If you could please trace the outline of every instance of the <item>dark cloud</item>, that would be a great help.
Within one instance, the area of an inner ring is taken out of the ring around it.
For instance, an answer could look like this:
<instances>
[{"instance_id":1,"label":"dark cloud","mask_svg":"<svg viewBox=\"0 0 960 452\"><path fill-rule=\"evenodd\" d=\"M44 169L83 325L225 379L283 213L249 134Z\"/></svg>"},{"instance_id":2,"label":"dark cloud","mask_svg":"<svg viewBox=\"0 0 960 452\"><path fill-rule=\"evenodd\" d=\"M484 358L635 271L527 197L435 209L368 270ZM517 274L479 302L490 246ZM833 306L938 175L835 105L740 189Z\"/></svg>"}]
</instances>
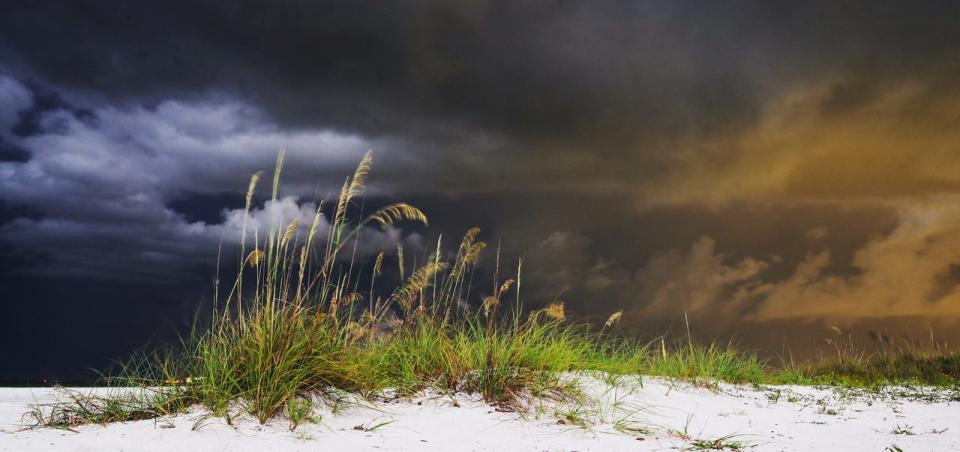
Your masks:
<instances>
[{"instance_id":1,"label":"dark cloud","mask_svg":"<svg viewBox=\"0 0 960 452\"><path fill-rule=\"evenodd\" d=\"M239 103L166 101L151 107L78 109L7 78L0 78L0 96L11 98L17 93L34 93L12 114L6 114L9 123L22 124L29 118L31 133L5 133L5 141L23 150L30 158L0 163L0 176L4 181L0 194L9 205L32 209L41 215L13 215L0 225L4 239L40 258L38 267L20 269L70 277L149 280L175 283L180 279L197 276L198 266L210 266L221 241L229 248L240 240L242 206L235 196L224 196L229 190L242 196L250 175L259 170L271 168L279 150L286 147L290 161L284 196L276 201L259 200L251 213L250 230L264 232L275 222L298 220L305 227L312 222L317 200L330 198L370 144L364 138L323 130L284 130L269 122L255 108ZM392 248L400 233L393 230L383 234L368 233L369 252L378 247ZM321 171L313 171L307 163L322 160ZM211 201L233 201L213 205Z\"/></svg>"},{"instance_id":2,"label":"dark cloud","mask_svg":"<svg viewBox=\"0 0 960 452\"><path fill-rule=\"evenodd\" d=\"M956 196L960 189L960 57L960 4L951 2L678 2L297 2L40 2L16 0L0 6L0 146L0 271L7 300L36 293L37 303L64 310L61 298L75 286L79 305L94 307L106 290L89 281L117 286L118 298L134 304L139 287L180 287L176 297L203 292L219 242L235 243L242 192L252 172L271 168L278 149L288 149L283 196L273 203L259 197L254 222L264 228L274 214L307 220L318 199L329 198L367 149L376 150L370 206L401 198L412 200L430 215L434 229L406 235L397 230L370 236L370 252L405 238L412 248L425 249L436 234L455 235L480 224L488 241L502 241L505 256L527 258L527 295L533 304L561 298L579 315L602 316L622 307L634 326L664 326L688 311L695 322L707 317L714 334L728 334L745 323L766 325L750 337L768 344L774 331L807 331L811 324L892 325L892 319L956 316ZM149 313L174 318L162 306L158 297Z\"/></svg>"},{"instance_id":3,"label":"dark cloud","mask_svg":"<svg viewBox=\"0 0 960 452\"><path fill-rule=\"evenodd\" d=\"M262 107L284 124L321 126L367 135L402 133L453 146L460 144L455 128L509 138L525 151L513 156L514 146L499 155L530 165L536 160L526 153L584 152L572 146L590 146L597 172L630 177L642 169L621 174L604 161L626 159L636 165L670 152L666 138L718 132L754 119L765 102L789 86L827 75L851 79L837 94L834 104L841 105L882 92L889 81L931 72L949 80L960 66L951 43L958 41L958 5L940 1L912 7L899 2L875 2L868 8L837 2L778 3L612 2L392 2L373 6L347 2L308 2L282 7L260 2L166 2L162 5L89 2L52 3L22 2L9 6L2 29L5 55L21 72L91 96L147 103L212 91L235 94Z\"/></svg>"},{"instance_id":4,"label":"dark cloud","mask_svg":"<svg viewBox=\"0 0 960 452\"><path fill-rule=\"evenodd\" d=\"M55 123L42 124L41 120L45 113L60 111L68 112L75 118L79 120L89 120L93 116L90 110L78 108L63 99L59 93L45 86L29 83L25 83L22 89L30 92L31 104L29 108L18 110L17 115L17 121L9 130L16 136L22 138L52 132L59 132L54 128L59 124Z\"/></svg>"},{"instance_id":5,"label":"dark cloud","mask_svg":"<svg viewBox=\"0 0 960 452\"><path fill-rule=\"evenodd\" d=\"M26 162L29 158L29 153L22 149L6 142L0 137L0 162Z\"/></svg>"}]
</instances>

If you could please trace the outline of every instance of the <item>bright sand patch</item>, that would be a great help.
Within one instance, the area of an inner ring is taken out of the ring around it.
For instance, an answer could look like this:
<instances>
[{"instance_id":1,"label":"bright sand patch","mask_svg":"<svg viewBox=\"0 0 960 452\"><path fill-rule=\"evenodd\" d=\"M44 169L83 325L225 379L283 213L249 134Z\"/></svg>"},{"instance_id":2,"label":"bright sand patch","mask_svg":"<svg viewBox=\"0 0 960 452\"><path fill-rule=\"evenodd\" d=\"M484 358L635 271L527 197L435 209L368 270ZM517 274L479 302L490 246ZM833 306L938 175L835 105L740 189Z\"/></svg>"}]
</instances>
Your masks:
<instances>
[{"instance_id":1,"label":"bright sand patch","mask_svg":"<svg viewBox=\"0 0 960 452\"><path fill-rule=\"evenodd\" d=\"M523 416L516 413L501 412L474 397L433 395L366 406L350 405L335 414L328 408L318 409L320 424L305 424L290 432L285 418L261 426L251 418L237 419L231 428L221 419L208 419L198 430L191 429L204 412L200 410L170 418L78 428L78 433L51 429L23 430L21 417L37 402L47 403L63 396L47 388L0 388L0 451L225 451L234 452L273 450L296 451L339 450L533 450L582 451L691 449L695 440L713 441L727 436L720 444L745 446L757 450L806 450L882 451L893 444L907 451L960 450L960 395L955 391L922 389L886 390L880 393L787 386L753 387L721 384L715 391L658 378L644 378L641 386L636 378L622 378L615 387L597 379L582 377L586 390L601 402L584 404L569 402L545 404ZM585 429L575 425L582 418L592 424ZM371 431L370 427L389 422Z\"/></svg>"}]
</instances>

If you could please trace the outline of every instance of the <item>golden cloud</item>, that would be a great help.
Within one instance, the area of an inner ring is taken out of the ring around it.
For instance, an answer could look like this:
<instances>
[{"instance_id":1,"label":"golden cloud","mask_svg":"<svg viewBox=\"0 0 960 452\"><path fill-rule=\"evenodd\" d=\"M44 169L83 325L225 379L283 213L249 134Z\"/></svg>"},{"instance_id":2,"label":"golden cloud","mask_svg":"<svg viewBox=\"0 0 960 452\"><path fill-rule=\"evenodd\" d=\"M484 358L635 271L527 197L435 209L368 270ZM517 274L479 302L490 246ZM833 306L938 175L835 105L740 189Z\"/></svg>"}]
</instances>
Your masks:
<instances>
[{"instance_id":1,"label":"golden cloud","mask_svg":"<svg viewBox=\"0 0 960 452\"><path fill-rule=\"evenodd\" d=\"M960 86L945 87L933 80L902 83L872 91L868 98L838 106L838 91L843 85L836 82L822 82L793 92L770 103L753 126L704 140L693 140L680 146L680 159L667 176L645 190L641 204L701 204L716 205L738 200L779 202L792 201L824 202L841 201L887 202L894 199L960 191Z\"/></svg>"}]
</instances>

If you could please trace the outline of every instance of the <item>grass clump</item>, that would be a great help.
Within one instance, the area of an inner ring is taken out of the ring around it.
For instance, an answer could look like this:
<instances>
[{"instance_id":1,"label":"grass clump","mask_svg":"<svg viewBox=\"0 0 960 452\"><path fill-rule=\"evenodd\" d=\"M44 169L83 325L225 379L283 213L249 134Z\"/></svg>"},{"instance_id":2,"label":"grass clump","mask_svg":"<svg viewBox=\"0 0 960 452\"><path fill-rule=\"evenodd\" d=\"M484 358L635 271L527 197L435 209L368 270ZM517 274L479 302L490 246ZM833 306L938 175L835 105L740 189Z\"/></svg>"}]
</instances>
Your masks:
<instances>
[{"instance_id":1,"label":"grass clump","mask_svg":"<svg viewBox=\"0 0 960 452\"><path fill-rule=\"evenodd\" d=\"M767 379L779 383L832 385L850 387L863 387L872 388L891 385L914 386L960 387L960 354L947 352L942 353L911 350L894 354L884 353L850 356L841 359L835 358L812 362L791 365L777 371Z\"/></svg>"},{"instance_id":2,"label":"grass clump","mask_svg":"<svg viewBox=\"0 0 960 452\"><path fill-rule=\"evenodd\" d=\"M305 398L295 397L287 400L286 405L286 414L290 422L290 431L295 430L298 425L305 423L315 423L320 421L319 417L315 416L313 412L313 404L310 400Z\"/></svg>"},{"instance_id":3,"label":"grass clump","mask_svg":"<svg viewBox=\"0 0 960 452\"><path fill-rule=\"evenodd\" d=\"M734 436L730 435L727 436L711 440L700 439L692 442L690 445L691 450L703 451L714 450L726 450L737 451L744 450L750 446L743 442L733 440Z\"/></svg>"},{"instance_id":4,"label":"grass clump","mask_svg":"<svg viewBox=\"0 0 960 452\"><path fill-rule=\"evenodd\" d=\"M390 389L407 396L425 389L480 394L487 401L509 409L521 409L523 399L548 396L578 397L578 387L563 373L573 371L658 375L702 382L723 381L745 383L836 380L840 377L852 382L916 380L938 384L959 379L957 355L917 360L904 356L840 362L838 366L774 370L755 355L738 350L731 344L698 344L688 335L686 341L669 344L662 338L646 345L608 333L623 315L617 311L599 328L567 320L562 302L530 311L520 305L521 261L512 275L501 275L500 252L496 254L494 282L486 297L479 297L471 277L486 244L478 239L479 229L469 229L454 251L445 256L441 238L433 252L417 266L405 263L402 243L394 254L399 281L393 290L384 290L385 252L363 266L356 252L365 232L375 227L390 228L400 223L428 224L426 214L406 203L391 204L364 215L358 203L373 161L368 152L333 203L320 202L310 221L276 218L262 231L248 222L261 173L254 174L247 189L235 281L223 295L218 285L210 321L174 349L147 354L125 366L113 385L135 388L129 391L104 397L73 395L68 401L35 409L32 415L37 425L69 428L82 424L154 418L183 411L194 404L204 406L215 416L254 415L262 424L283 412L292 427L312 421L313 401L318 396L337 406L345 392L370 397ZM277 200L285 156L279 155L273 177L270 199Z\"/></svg>"},{"instance_id":5,"label":"grass clump","mask_svg":"<svg viewBox=\"0 0 960 452\"><path fill-rule=\"evenodd\" d=\"M590 330L587 326L564 321L562 303L526 313L518 303L506 308L507 300L519 300L520 264L512 277L501 278L498 251L493 289L480 303L471 303L471 275L485 246L476 228L469 230L451 255L444 257L441 239L433 253L417 267L405 264L402 244L395 253L400 281L393 291L374 290L384 273L385 254L380 252L368 270L360 267L356 250L364 232L374 227L389 228L402 222L427 225L427 215L407 203L391 204L364 216L355 202L362 193L373 160L368 152L333 203L320 203L309 225L276 217L265 232L250 226L248 220L261 173L253 175L247 191L236 278L224 296L217 295L210 323L198 329L175 350L146 355L122 371L122 385L140 387L126 403L124 398L77 399L36 414L40 425L73 425L158 417L195 403L207 407L213 415L229 418L241 412L265 422L283 412L293 425L309 420L305 404L314 395L335 390L369 396L390 388L407 395L428 388L451 392L462 391L481 394L488 402L508 406L525 397L575 390L560 375L566 371L592 369L637 373L639 346L611 345L606 337ZM271 200L277 199L285 157L280 153L273 176Z\"/></svg>"},{"instance_id":6,"label":"grass clump","mask_svg":"<svg viewBox=\"0 0 960 452\"><path fill-rule=\"evenodd\" d=\"M936 340L931 329L929 343L902 338L894 339L882 333L870 331L868 336L873 346L873 352L866 352L863 344L857 344L853 334L844 332L837 327L832 327L833 334L822 341L830 352L813 360L801 363L789 361L771 372L767 379L775 383L832 385L848 387L874 388L893 385L906 386L927 386L960 388L960 353L951 350Z\"/></svg>"},{"instance_id":7,"label":"grass clump","mask_svg":"<svg viewBox=\"0 0 960 452\"><path fill-rule=\"evenodd\" d=\"M766 381L772 369L754 354L737 349L732 343L721 345L717 343L701 344L689 339L668 348L663 338L660 338L660 352L646 353L642 355L641 371L648 375L656 375L701 382L724 381L734 383L762 383Z\"/></svg>"},{"instance_id":8,"label":"grass clump","mask_svg":"<svg viewBox=\"0 0 960 452\"><path fill-rule=\"evenodd\" d=\"M161 389L147 390L129 389L131 390L115 390L103 395L90 395L68 390L64 392L67 398L56 403L36 406L25 416L32 420L34 426L71 430L75 427L86 424L105 424L117 422L152 419L183 412L199 401L175 391Z\"/></svg>"}]
</instances>

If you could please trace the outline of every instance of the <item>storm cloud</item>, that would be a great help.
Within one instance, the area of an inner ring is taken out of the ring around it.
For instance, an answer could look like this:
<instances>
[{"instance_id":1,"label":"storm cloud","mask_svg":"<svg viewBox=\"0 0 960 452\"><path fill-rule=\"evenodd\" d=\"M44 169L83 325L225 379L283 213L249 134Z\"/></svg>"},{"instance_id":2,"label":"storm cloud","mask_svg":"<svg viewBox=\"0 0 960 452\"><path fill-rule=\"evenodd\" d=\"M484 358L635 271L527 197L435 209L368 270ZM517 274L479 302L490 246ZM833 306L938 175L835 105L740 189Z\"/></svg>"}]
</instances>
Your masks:
<instances>
[{"instance_id":1,"label":"storm cloud","mask_svg":"<svg viewBox=\"0 0 960 452\"><path fill-rule=\"evenodd\" d=\"M24 274L67 288L70 280L182 284L199 293L221 244L235 242L241 195L251 174L271 167L279 149L288 150L283 196L274 203L258 197L254 217L304 217L337 190L365 150L375 150L370 203L413 200L431 217L431 230L371 232L369 253L406 239L414 247L480 224L486 240L501 241L509 258L525 258L525 292L531 305L561 299L579 316L601 316L622 308L626 319L644 327L682 317L709 318L721 329L844 324L907 317L925 319L960 319L960 233L957 228L960 191L960 5L955 2L638 2L560 2L302 2L279 5L263 2L7 2L0 10L0 202L0 277L9 298L34 290L16 283ZM77 301L94 306L99 293Z\"/></svg>"},{"instance_id":2,"label":"storm cloud","mask_svg":"<svg viewBox=\"0 0 960 452\"><path fill-rule=\"evenodd\" d=\"M18 216L0 226L4 238L32 253L45 263L22 270L92 278L168 278L173 282L196 271L197 264L209 262L221 242L230 248L239 243L243 212L241 208L218 208L214 221L195 221L176 209L178 198L242 191L251 173L271 167L281 147L297 162L320 161L324 170L347 174L371 144L360 138L323 130L282 131L268 123L252 109L235 103L191 104L169 101L150 108L117 109L109 107L90 109L81 115L61 108L33 113L37 129L29 135L5 134L4 139L31 155L27 161L0 162L4 200L12 205L30 206L40 213L34 217ZM249 219L251 234L268 231L272 224L296 221L309 226L319 201L337 191L338 179L317 180L312 186L301 176L311 173L310 168L292 167L293 182L284 187L290 195L254 208ZM0 79L0 96L24 100L15 105L20 113L34 108L28 88L8 78ZM386 244L372 233L366 237L371 243ZM399 238L397 231L391 232L394 242Z\"/></svg>"}]
</instances>

